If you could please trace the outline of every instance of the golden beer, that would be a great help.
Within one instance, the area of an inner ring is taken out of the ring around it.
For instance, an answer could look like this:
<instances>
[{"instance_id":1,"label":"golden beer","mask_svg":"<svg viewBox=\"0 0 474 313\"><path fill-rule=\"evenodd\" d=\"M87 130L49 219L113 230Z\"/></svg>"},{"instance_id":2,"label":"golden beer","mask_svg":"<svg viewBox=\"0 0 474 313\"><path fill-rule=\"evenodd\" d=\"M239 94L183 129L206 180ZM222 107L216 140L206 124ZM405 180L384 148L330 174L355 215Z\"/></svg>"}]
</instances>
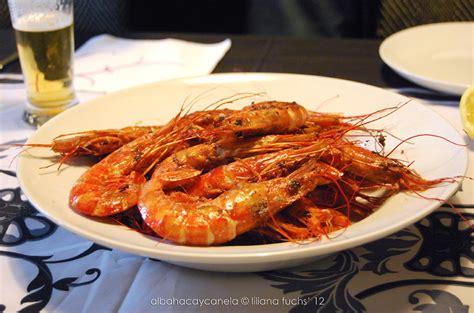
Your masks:
<instances>
[{"instance_id":1,"label":"golden beer","mask_svg":"<svg viewBox=\"0 0 474 313\"><path fill-rule=\"evenodd\" d=\"M60 12L50 12L46 13L35 13L23 16L17 20L14 26L18 51L26 85L28 102L25 117L30 124L41 124L51 117L59 113L75 103L75 94L73 86L73 57L74 49L72 17Z\"/></svg>"}]
</instances>

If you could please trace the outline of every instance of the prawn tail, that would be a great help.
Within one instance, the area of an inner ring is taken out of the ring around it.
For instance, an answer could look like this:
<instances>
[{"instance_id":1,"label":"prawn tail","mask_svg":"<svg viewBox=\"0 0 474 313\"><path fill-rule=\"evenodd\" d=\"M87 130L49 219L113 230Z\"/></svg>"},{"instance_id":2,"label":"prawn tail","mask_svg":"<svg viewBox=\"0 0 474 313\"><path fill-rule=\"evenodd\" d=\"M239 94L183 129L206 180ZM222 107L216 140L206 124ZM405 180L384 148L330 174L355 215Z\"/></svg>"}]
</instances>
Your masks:
<instances>
[{"instance_id":1,"label":"prawn tail","mask_svg":"<svg viewBox=\"0 0 474 313\"><path fill-rule=\"evenodd\" d=\"M110 216L127 210L135 205L138 201L139 194L141 187L146 181L145 177L140 173L132 171L130 175L126 176L110 177L102 180L86 176L85 180L79 180L73 187L70 193L69 199L69 203L72 208L81 213L90 216Z\"/></svg>"}]
</instances>

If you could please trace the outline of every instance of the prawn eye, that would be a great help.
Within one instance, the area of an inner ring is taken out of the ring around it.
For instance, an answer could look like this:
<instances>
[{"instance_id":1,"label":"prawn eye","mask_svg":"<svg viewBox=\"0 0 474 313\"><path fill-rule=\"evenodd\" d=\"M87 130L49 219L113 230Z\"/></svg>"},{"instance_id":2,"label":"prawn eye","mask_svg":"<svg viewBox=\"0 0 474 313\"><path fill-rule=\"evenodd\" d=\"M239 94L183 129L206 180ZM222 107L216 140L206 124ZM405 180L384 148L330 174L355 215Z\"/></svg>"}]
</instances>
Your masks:
<instances>
[{"instance_id":1,"label":"prawn eye","mask_svg":"<svg viewBox=\"0 0 474 313\"><path fill-rule=\"evenodd\" d=\"M290 195L294 195L298 192L301 187L301 183L297 180L292 180L291 182L290 180L288 187L288 191Z\"/></svg>"},{"instance_id":2,"label":"prawn eye","mask_svg":"<svg viewBox=\"0 0 474 313\"><path fill-rule=\"evenodd\" d=\"M238 126L242 126L243 123L241 119L238 119L234 121L234 125Z\"/></svg>"}]
</instances>

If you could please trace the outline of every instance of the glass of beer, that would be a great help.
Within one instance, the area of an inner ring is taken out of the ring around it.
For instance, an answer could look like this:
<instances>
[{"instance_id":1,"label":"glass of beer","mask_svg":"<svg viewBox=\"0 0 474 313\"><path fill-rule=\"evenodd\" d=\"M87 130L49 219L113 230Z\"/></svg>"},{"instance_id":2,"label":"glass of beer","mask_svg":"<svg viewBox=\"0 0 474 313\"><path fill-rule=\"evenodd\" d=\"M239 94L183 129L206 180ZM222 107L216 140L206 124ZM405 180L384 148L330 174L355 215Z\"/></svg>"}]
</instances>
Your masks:
<instances>
[{"instance_id":1,"label":"glass of beer","mask_svg":"<svg viewBox=\"0 0 474 313\"><path fill-rule=\"evenodd\" d=\"M73 59L74 49L73 26L73 0L8 0L9 9L13 26L15 31L17 47L26 87L27 95L26 109L24 115L25 122L35 126L40 126L52 117L77 103L73 83Z\"/></svg>"}]
</instances>

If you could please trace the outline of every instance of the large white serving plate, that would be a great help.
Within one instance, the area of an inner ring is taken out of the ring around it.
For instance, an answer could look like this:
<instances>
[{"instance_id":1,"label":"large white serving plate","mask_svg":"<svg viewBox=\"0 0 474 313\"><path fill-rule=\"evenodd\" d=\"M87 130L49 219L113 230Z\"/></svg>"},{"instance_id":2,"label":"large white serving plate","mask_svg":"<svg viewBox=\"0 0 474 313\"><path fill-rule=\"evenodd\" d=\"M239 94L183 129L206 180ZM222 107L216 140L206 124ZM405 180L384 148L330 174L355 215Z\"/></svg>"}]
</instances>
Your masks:
<instances>
[{"instance_id":1,"label":"large white serving plate","mask_svg":"<svg viewBox=\"0 0 474 313\"><path fill-rule=\"evenodd\" d=\"M391 35L383 41L379 49L380 56L384 62L399 74L409 80L424 87L451 94L460 95L474 82L474 22L449 22L443 23L429 24L406 29Z\"/></svg>"},{"instance_id":2,"label":"large white serving plate","mask_svg":"<svg viewBox=\"0 0 474 313\"><path fill-rule=\"evenodd\" d=\"M405 138L418 134L436 134L461 144L462 138L447 121L426 107L403 96L364 84L331 78L288 74L243 73L239 74L221 74L155 83L111 94L77 106L52 119L42 127L29 139L28 143L47 143L60 134L96 129L115 128L139 124L163 124L176 114L184 102L194 100L193 110L200 109L215 101L241 92L260 93L266 94L232 103L228 107L237 108L254 101L275 99L283 101L295 101L312 110L339 112L349 115L358 115L407 103L393 114L371 124L372 128L382 128L398 138ZM249 246L192 247L175 245L131 231L126 228L78 214L68 207L68 194L75 180L87 169L86 165L65 165L58 171L57 166L47 167L54 162L53 153L46 149L31 149L19 156L18 175L23 191L34 206L62 227L102 245L188 267L216 271L258 271L289 267L309 262L327 254L350 248L381 238L417 221L431 212L440 205L440 201L428 200L412 194L402 193L392 198L377 211L363 221L356 223L332 238L307 244L285 243ZM434 137L422 137L411 140L411 144L404 144L393 157L414 161L412 167L427 179L464 175L467 167L467 152L464 148ZM458 188L458 183L451 183L423 192L424 197L449 199ZM400 141L389 136L387 140L387 152Z\"/></svg>"}]
</instances>

